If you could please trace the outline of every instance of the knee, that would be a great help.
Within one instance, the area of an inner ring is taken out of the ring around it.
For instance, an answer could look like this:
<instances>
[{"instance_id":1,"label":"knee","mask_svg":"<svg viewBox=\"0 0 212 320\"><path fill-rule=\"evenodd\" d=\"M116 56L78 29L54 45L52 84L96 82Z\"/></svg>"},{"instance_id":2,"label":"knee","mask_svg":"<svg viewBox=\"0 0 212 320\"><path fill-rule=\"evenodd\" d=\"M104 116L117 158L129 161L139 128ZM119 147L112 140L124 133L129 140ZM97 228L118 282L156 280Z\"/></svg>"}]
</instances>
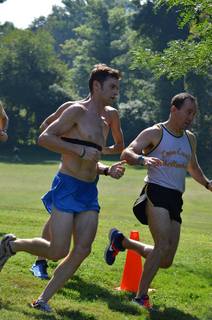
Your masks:
<instances>
[{"instance_id":1,"label":"knee","mask_svg":"<svg viewBox=\"0 0 212 320\"><path fill-rule=\"evenodd\" d=\"M89 256L91 252L91 247L86 247L78 245L78 247L77 245L74 249L74 255L77 255L80 259L81 260L82 260Z\"/></svg>"},{"instance_id":2,"label":"knee","mask_svg":"<svg viewBox=\"0 0 212 320\"><path fill-rule=\"evenodd\" d=\"M167 269L168 268L172 265L174 258L173 250L172 249L170 244L168 243L162 248L164 249L160 249L164 252L161 255L161 260L160 267L163 268Z\"/></svg>"},{"instance_id":3,"label":"knee","mask_svg":"<svg viewBox=\"0 0 212 320\"><path fill-rule=\"evenodd\" d=\"M164 241L165 242L160 242L156 247L159 254L161 258L162 259L168 256L170 250L170 246L168 242Z\"/></svg>"},{"instance_id":4,"label":"knee","mask_svg":"<svg viewBox=\"0 0 212 320\"><path fill-rule=\"evenodd\" d=\"M69 250L64 248L50 248L49 252L49 256L48 258L54 261L57 261L67 256L69 252Z\"/></svg>"},{"instance_id":5,"label":"knee","mask_svg":"<svg viewBox=\"0 0 212 320\"><path fill-rule=\"evenodd\" d=\"M171 268L171 266L173 262L173 258L169 257L166 257L165 259L161 261L161 263L160 267L166 269L168 269L170 266Z\"/></svg>"}]
</instances>

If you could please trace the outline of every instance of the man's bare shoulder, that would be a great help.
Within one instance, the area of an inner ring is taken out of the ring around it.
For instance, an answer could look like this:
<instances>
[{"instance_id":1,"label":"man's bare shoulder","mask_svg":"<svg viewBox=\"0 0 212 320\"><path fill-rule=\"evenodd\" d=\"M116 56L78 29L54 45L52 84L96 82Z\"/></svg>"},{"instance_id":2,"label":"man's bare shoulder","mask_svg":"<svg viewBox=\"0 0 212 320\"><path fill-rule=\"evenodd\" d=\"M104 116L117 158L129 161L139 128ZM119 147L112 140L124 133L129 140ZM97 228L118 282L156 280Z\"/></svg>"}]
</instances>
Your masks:
<instances>
[{"instance_id":1,"label":"man's bare shoulder","mask_svg":"<svg viewBox=\"0 0 212 320\"><path fill-rule=\"evenodd\" d=\"M113 108L115 107L109 106L105 106L105 111L109 113L118 113L117 109Z\"/></svg>"},{"instance_id":2,"label":"man's bare shoulder","mask_svg":"<svg viewBox=\"0 0 212 320\"><path fill-rule=\"evenodd\" d=\"M196 138L195 134L189 130L186 130L186 133L190 136L188 137L192 137L190 138L195 140Z\"/></svg>"},{"instance_id":3,"label":"man's bare shoulder","mask_svg":"<svg viewBox=\"0 0 212 320\"><path fill-rule=\"evenodd\" d=\"M162 127L156 124L147 128L142 131L141 132L134 141L140 149L141 147L145 155L152 151L156 145L160 142L162 135Z\"/></svg>"},{"instance_id":4,"label":"man's bare shoulder","mask_svg":"<svg viewBox=\"0 0 212 320\"><path fill-rule=\"evenodd\" d=\"M4 114L4 109L2 105L0 103L0 116L3 116Z\"/></svg>"},{"instance_id":5,"label":"man's bare shoulder","mask_svg":"<svg viewBox=\"0 0 212 320\"><path fill-rule=\"evenodd\" d=\"M161 135L162 131L162 127L160 123L156 124L154 124L154 125L147 128L142 131L144 133L142 134L149 135L156 137Z\"/></svg>"},{"instance_id":6,"label":"man's bare shoulder","mask_svg":"<svg viewBox=\"0 0 212 320\"><path fill-rule=\"evenodd\" d=\"M190 131L191 130L186 130L186 133L188 137L191 147L193 152L196 152L196 149L197 143L195 134Z\"/></svg>"},{"instance_id":7,"label":"man's bare shoulder","mask_svg":"<svg viewBox=\"0 0 212 320\"><path fill-rule=\"evenodd\" d=\"M84 115L87 110L82 104L78 103L74 103L66 108L61 115L62 119L67 122L68 121L77 121Z\"/></svg>"},{"instance_id":8,"label":"man's bare shoulder","mask_svg":"<svg viewBox=\"0 0 212 320\"><path fill-rule=\"evenodd\" d=\"M113 107L109 106L106 106L104 110L107 121L109 125L113 123L113 122L116 123L119 118L119 114L118 110Z\"/></svg>"},{"instance_id":9,"label":"man's bare shoulder","mask_svg":"<svg viewBox=\"0 0 212 320\"><path fill-rule=\"evenodd\" d=\"M57 110L55 111L57 112L61 112L62 110L62 112L72 105L76 104L78 102L74 101L68 101L59 106Z\"/></svg>"},{"instance_id":10,"label":"man's bare shoulder","mask_svg":"<svg viewBox=\"0 0 212 320\"><path fill-rule=\"evenodd\" d=\"M66 111L65 109L66 114L73 113L77 113L81 114L87 111L87 108L82 104L78 102L74 102L76 103L72 103L71 105L67 106Z\"/></svg>"}]
</instances>

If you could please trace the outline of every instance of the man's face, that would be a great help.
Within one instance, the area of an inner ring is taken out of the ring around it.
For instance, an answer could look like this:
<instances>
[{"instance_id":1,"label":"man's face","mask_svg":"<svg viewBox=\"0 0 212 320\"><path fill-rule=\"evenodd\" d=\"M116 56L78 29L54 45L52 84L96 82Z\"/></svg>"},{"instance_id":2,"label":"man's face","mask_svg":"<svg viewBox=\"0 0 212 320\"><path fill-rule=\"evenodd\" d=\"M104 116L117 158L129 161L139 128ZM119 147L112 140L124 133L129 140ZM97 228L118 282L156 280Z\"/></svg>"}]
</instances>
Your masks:
<instances>
[{"instance_id":1,"label":"man's face","mask_svg":"<svg viewBox=\"0 0 212 320\"><path fill-rule=\"evenodd\" d=\"M119 94L119 80L115 78L112 77L108 77L103 84L100 90L100 93L102 98L105 105L110 105L114 103L117 98Z\"/></svg>"},{"instance_id":2,"label":"man's face","mask_svg":"<svg viewBox=\"0 0 212 320\"><path fill-rule=\"evenodd\" d=\"M178 125L180 129L184 130L188 129L191 125L193 121L197 111L197 108L195 103L189 99L186 99L180 109L175 108L175 112L174 113L175 120Z\"/></svg>"}]
</instances>

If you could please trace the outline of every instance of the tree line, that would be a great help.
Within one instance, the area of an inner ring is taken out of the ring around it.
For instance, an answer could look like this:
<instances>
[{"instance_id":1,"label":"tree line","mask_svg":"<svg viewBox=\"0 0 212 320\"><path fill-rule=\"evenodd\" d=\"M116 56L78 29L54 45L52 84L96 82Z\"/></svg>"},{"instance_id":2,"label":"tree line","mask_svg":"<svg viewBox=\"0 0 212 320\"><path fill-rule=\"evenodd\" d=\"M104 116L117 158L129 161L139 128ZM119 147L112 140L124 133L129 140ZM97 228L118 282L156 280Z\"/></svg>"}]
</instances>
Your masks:
<instances>
[{"instance_id":1,"label":"tree line","mask_svg":"<svg viewBox=\"0 0 212 320\"><path fill-rule=\"evenodd\" d=\"M32 145L36 144L40 123L61 104L68 100L74 100L87 96L89 74L94 65L98 63L105 63L122 71L122 77L119 103L115 106L119 109L126 145L144 128L156 122L164 121L168 117L171 97L182 91L188 91L197 97L199 104L199 110L196 122L193 129L197 136L198 144L198 154L201 164L206 170L210 168L212 151L211 143L212 137L211 91L212 33L212 9L209 0L199 1L158 0L154 1L124 0L63 0L63 7L54 6L52 14L47 17L36 18L26 30L17 29L9 22L0 25L0 98L4 103L10 120L8 148L12 145Z\"/></svg>"}]
</instances>

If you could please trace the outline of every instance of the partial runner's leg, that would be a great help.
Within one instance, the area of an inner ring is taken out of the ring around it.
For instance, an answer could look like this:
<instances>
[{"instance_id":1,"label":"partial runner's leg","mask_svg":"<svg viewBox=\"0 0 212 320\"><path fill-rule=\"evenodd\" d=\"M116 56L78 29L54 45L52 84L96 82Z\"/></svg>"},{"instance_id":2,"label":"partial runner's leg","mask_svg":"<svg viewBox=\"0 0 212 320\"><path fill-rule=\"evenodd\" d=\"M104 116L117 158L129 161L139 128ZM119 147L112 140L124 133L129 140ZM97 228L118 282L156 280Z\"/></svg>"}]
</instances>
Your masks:
<instances>
[{"instance_id":1,"label":"partial runner's leg","mask_svg":"<svg viewBox=\"0 0 212 320\"><path fill-rule=\"evenodd\" d=\"M53 276L39 298L46 302L62 287L63 287L66 281L71 278L82 262L89 254L91 251L91 247L95 237L97 229L98 221L98 212L88 211L90 212L83 212L75 216L74 221L74 225L73 229L74 235L74 245L72 250L66 257L58 266L55 271Z\"/></svg>"}]
</instances>

